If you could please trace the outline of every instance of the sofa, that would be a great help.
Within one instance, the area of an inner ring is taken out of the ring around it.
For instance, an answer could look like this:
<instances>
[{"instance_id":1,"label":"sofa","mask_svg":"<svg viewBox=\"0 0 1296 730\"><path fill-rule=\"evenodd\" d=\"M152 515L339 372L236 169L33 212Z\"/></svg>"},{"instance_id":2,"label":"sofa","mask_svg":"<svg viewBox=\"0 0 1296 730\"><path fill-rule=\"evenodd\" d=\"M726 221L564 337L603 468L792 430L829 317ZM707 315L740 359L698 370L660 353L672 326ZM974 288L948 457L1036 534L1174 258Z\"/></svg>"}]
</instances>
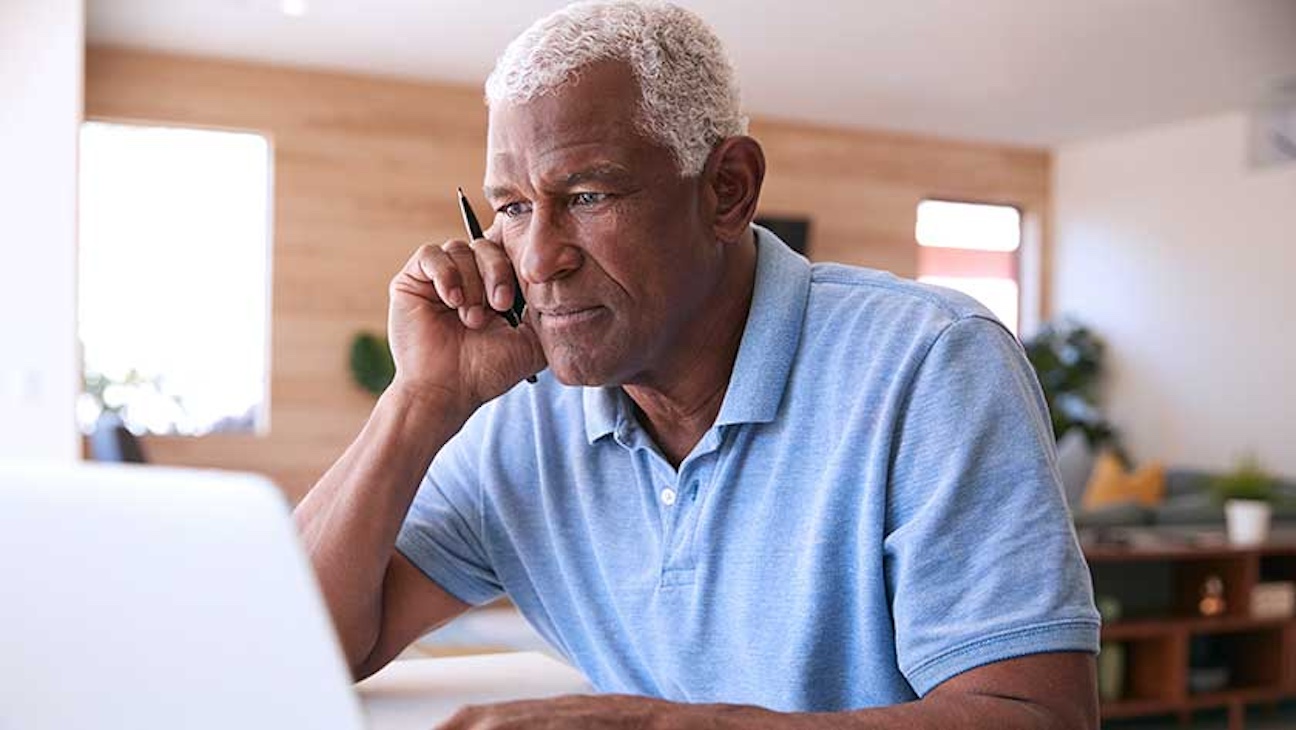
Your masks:
<instances>
[{"instance_id":1,"label":"sofa","mask_svg":"<svg viewBox=\"0 0 1296 730\"><path fill-rule=\"evenodd\" d=\"M1167 469L1165 479L1165 495L1160 504L1149 506L1128 502L1087 510L1079 503L1085 487L1081 482L1077 490L1074 484L1067 484L1068 499L1077 528L1129 527L1148 526L1191 527L1223 529L1225 522L1223 506L1216 502L1212 494L1211 482L1219 475L1213 472L1187 469ZM1296 528L1296 481L1280 479L1277 490L1279 496L1273 507L1274 523L1287 523Z\"/></svg>"}]
</instances>

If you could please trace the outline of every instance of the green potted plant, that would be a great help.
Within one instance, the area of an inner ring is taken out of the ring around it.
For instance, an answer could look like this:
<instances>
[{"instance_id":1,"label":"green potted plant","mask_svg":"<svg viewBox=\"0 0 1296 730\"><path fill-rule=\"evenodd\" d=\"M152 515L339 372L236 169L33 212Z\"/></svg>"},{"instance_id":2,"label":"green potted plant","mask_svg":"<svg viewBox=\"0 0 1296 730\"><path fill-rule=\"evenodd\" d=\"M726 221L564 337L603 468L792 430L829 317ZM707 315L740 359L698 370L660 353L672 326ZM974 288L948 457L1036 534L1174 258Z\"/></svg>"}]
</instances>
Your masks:
<instances>
[{"instance_id":1,"label":"green potted plant","mask_svg":"<svg viewBox=\"0 0 1296 730\"><path fill-rule=\"evenodd\" d=\"M1234 470L1212 480L1211 486L1215 499L1224 506L1229 543L1242 546L1256 545L1267 541L1272 517L1272 505L1278 498L1276 480L1263 469L1254 455L1249 455L1242 458Z\"/></svg>"},{"instance_id":2,"label":"green potted plant","mask_svg":"<svg viewBox=\"0 0 1296 730\"><path fill-rule=\"evenodd\" d=\"M1089 329L1070 318L1043 326L1035 336L1023 341L1027 357L1035 370L1049 408L1055 440L1060 441L1072 431L1081 432L1091 452L1103 447L1111 448L1122 460L1127 462L1115 428L1101 413L1098 407L1097 390L1103 370L1104 342Z\"/></svg>"},{"instance_id":3,"label":"green potted plant","mask_svg":"<svg viewBox=\"0 0 1296 730\"><path fill-rule=\"evenodd\" d=\"M376 396L380 395L390 384L395 374L395 365L386 337L368 332L360 332L355 335L351 344L349 363L353 381L364 390Z\"/></svg>"}]
</instances>

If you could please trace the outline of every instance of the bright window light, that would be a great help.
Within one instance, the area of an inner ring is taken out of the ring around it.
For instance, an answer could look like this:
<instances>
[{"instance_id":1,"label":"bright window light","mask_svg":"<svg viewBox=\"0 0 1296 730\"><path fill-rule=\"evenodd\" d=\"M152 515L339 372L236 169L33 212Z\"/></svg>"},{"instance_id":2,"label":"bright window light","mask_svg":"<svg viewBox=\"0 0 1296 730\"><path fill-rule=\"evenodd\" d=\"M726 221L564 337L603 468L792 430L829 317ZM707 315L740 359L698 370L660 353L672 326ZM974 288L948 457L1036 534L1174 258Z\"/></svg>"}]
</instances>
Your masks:
<instances>
[{"instance_id":1,"label":"bright window light","mask_svg":"<svg viewBox=\"0 0 1296 730\"><path fill-rule=\"evenodd\" d=\"M89 431L104 409L116 412L133 432L196 435L214 431L254 431L262 420L267 390L268 366L270 149L265 136L247 133L87 122L82 128L80 158L79 334L83 350L85 389L77 409L82 429Z\"/></svg>"},{"instance_id":2,"label":"bright window light","mask_svg":"<svg viewBox=\"0 0 1296 730\"><path fill-rule=\"evenodd\" d=\"M1008 252L1019 249L1021 235L1021 214L1015 207L934 200L920 201L917 211L916 238L920 246Z\"/></svg>"},{"instance_id":3,"label":"bright window light","mask_svg":"<svg viewBox=\"0 0 1296 730\"><path fill-rule=\"evenodd\" d=\"M1011 331L1016 334L1018 330L1018 316L1019 288L1017 282L1012 279L1000 278L952 277L927 275L918 277L920 282L957 290L974 298L984 305Z\"/></svg>"}]
</instances>

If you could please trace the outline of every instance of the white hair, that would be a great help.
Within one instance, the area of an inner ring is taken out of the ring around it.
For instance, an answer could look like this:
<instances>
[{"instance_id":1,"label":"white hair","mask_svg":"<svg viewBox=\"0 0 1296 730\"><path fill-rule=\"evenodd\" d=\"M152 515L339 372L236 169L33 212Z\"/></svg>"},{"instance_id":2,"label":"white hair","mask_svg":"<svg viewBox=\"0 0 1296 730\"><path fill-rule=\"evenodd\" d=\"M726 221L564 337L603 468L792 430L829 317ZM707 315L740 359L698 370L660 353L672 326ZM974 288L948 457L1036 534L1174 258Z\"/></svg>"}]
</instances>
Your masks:
<instances>
[{"instance_id":1,"label":"white hair","mask_svg":"<svg viewBox=\"0 0 1296 730\"><path fill-rule=\"evenodd\" d=\"M700 173L713 147L725 137L747 134L747 120L740 110L740 96L731 65L718 38L702 19L687 10L666 3L629 0L594 0L571 4L534 23L507 46L485 84L487 104L521 104L555 91L577 79L582 68L602 60L617 60L628 64L640 88L641 101L635 120L640 131L672 152L682 177Z\"/></svg>"}]
</instances>

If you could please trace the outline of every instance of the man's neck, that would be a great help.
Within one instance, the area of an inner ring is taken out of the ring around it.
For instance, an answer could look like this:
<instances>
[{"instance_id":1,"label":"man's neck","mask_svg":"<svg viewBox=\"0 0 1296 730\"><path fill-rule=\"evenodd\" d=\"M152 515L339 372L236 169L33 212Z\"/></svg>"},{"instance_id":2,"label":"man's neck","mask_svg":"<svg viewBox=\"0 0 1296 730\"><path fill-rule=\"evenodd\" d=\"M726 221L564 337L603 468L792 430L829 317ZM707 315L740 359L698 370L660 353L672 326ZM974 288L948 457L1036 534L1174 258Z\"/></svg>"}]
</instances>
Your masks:
<instances>
[{"instance_id":1,"label":"man's neck","mask_svg":"<svg viewBox=\"0 0 1296 730\"><path fill-rule=\"evenodd\" d=\"M671 363L640 383L626 384L623 389L636 405L636 415L671 465L677 468L716 420L732 375L750 307L754 286L756 259L754 233L749 230L743 241L735 245L724 276L714 293L706 316L688 330L674 349L676 355Z\"/></svg>"}]
</instances>

